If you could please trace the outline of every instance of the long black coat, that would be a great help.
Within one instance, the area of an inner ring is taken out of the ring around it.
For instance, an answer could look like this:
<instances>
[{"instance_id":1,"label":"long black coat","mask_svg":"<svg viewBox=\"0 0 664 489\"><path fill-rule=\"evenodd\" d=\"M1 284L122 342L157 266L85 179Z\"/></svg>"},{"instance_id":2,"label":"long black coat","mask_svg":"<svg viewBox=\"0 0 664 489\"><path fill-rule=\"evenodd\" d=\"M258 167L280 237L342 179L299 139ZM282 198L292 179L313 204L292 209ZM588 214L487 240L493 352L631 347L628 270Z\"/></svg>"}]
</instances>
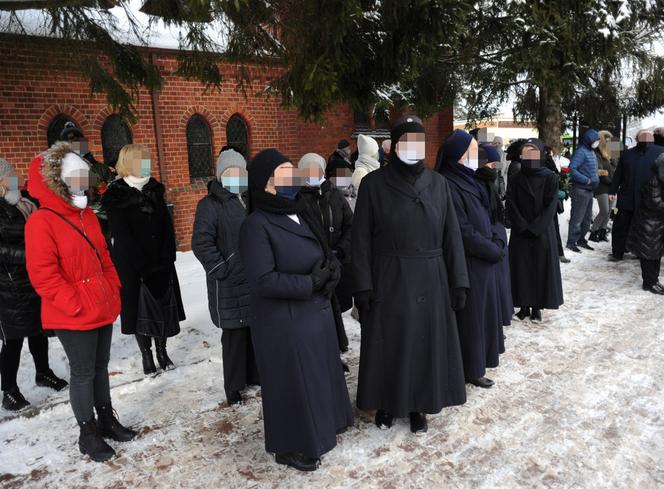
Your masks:
<instances>
[{"instance_id":1,"label":"long black coat","mask_svg":"<svg viewBox=\"0 0 664 489\"><path fill-rule=\"evenodd\" d=\"M509 249L509 257L511 273L513 301L516 307L534 307L542 309L556 309L563 304L563 293L554 220L558 205L558 177L551 170L539 169L539 175L532 175L528 169L523 169L518 173L512 176L508 184L506 206L511 225Z\"/></svg>"},{"instance_id":2,"label":"long black coat","mask_svg":"<svg viewBox=\"0 0 664 489\"><path fill-rule=\"evenodd\" d=\"M641 200L641 190L651 177L651 168L656 160L664 151L664 147L650 143L642 147L638 146L627 150L622 154L613 177L609 193L618 195L616 207L627 211L634 211L639 207Z\"/></svg>"},{"instance_id":3,"label":"long black coat","mask_svg":"<svg viewBox=\"0 0 664 489\"><path fill-rule=\"evenodd\" d=\"M231 193L216 180L212 180L208 185L208 195L199 202L196 211L192 237L192 249L196 257L202 264L206 272L209 311L213 322L217 327L225 329L235 329L250 326L251 318L250 309L249 288L239 250L239 235L241 226L246 216L246 211L236 194Z\"/></svg>"},{"instance_id":4,"label":"long black coat","mask_svg":"<svg viewBox=\"0 0 664 489\"><path fill-rule=\"evenodd\" d=\"M628 244L630 250L640 258L648 260L656 260L664 256L664 198L663 183L658 179L655 167L655 173L643 188L641 194L641 204L635 214L631 225ZM660 164L664 165L664 158Z\"/></svg>"},{"instance_id":5,"label":"long black coat","mask_svg":"<svg viewBox=\"0 0 664 489\"><path fill-rule=\"evenodd\" d=\"M497 367L499 363L499 355L505 351L503 336L504 319L501 307L499 291L499 267L504 258L504 250L493 241L498 237L494 234L487 208L483 205L479 187L471 184L456 174L448 171L443 166L443 173L449 182L450 190L459 223L468 270L470 286L465 307L457 313L457 319L466 379L476 379L484 376L487 368Z\"/></svg>"},{"instance_id":6,"label":"long black coat","mask_svg":"<svg viewBox=\"0 0 664 489\"><path fill-rule=\"evenodd\" d=\"M363 317L357 403L361 410L384 409L398 417L404 417L410 412L436 413L446 406L463 404L466 400L462 361L456 318L451 306L451 289L469 287L465 260L458 224L448 184L442 176L426 168L411 185L401 174L395 163L368 174L363 180L355 211L352 241L352 265L357 291L371 290L373 298L368 319Z\"/></svg>"},{"instance_id":7,"label":"long black coat","mask_svg":"<svg viewBox=\"0 0 664 489\"><path fill-rule=\"evenodd\" d=\"M325 256L321 246L303 219L299 225L287 216L255 211L247 217L241 229L240 249L251 291L251 308L255 318L250 328L261 382L266 451L271 452L297 452L317 458L336 446L336 433L352 424L352 410L339 355L334 321L330 301L320 293L313 294L310 274L315 264Z\"/></svg>"},{"instance_id":8,"label":"long black coat","mask_svg":"<svg viewBox=\"0 0 664 489\"><path fill-rule=\"evenodd\" d=\"M40 334L42 330L40 314L41 306L40 299L31 285L26 268L24 233L26 221L23 215L16 207L9 204L0 196L0 337L4 340L17 339Z\"/></svg>"},{"instance_id":9,"label":"long black coat","mask_svg":"<svg viewBox=\"0 0 664 489\"><path fill-rule=\"evenodd\" d=\"M151 293L156 297L161 297L166 292L169 282L173 284L181 320L185 319L179 284L175 268L176 250L174 227L164 200L165 187L152 177L141 191L129 186L124 180L120 179L111 184L102 199L102 204L107 214L112 238L112 258L122 284L121 293L122 306L121 317L121 326L123 334L135 334L141 278L143 279Z\"/></svg>"}]
</instances>

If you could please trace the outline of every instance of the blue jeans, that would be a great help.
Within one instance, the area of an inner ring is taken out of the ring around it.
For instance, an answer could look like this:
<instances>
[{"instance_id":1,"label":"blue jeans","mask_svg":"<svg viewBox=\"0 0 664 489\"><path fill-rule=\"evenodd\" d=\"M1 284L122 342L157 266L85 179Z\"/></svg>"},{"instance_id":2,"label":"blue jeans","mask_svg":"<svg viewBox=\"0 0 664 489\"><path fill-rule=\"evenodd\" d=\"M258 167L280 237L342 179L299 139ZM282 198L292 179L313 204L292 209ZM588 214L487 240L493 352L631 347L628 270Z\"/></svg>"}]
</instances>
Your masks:
<instances>
[{"instance_id":1,"label":"blue jeans","mask_svg":"<svg viewBox=\"0 0 664 489\"><path fill-rule=\"evenodd\" d=\"M589 232L592 220L593 191L582 189L577 187L573 187L570 193L572 203L570 220L568 234L567 246L573 246L579 243L587 243L585 236Z\"/></svg>"}]
</instances>

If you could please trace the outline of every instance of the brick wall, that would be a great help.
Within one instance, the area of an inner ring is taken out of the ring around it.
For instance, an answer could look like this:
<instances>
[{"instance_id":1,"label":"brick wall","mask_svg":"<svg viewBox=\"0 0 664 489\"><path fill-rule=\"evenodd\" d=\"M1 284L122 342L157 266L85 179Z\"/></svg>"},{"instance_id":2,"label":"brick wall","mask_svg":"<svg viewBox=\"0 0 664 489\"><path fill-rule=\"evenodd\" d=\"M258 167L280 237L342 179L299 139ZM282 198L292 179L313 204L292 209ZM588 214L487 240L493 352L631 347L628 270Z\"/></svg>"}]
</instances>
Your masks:
<instances>
[{"instance_id":1,"label":"brick wall","mask_svg":"<svg viewBox=\"0 0 664 489\"><path fill-rule=\"evenodd\" d=\"M277 147L296 162L305 152L317 152L326 157L333 151L339 138L349 138L354 126L353 113L349 106L340 105L326 114L322 125L304 122L298 118L296 110L282 107L279 97L254 96L264 85L268 78L265 69L256 66L250 70L253 85L246 98L235 89L233 64L220 64L224 79L221 91L207 90L200 83L173 76L176 66L175 53L167 50L150 50L164 77L164 85L158 96L163 146L163 161L159 161L151 96L149 92L141 89L136 100L139 121L131 126L134 142L147 145L152 150L153 175L158 178L162 175L170 200L174 203L176 232L181 250L189 250L195 205L205 192L205 180L190 181L185 127L192 114L200 114L207 120L211 131L214 156L226 142L226 125L231 116L238 113L248 125L250 156L267 147ZM88 138L90 149L97 159L102 160L101 128L104 121L112 112L103 95L91 96L87 83L71 66L78 61L75 56L58 50L58 41L42 39L0 35L0 157L9 160L25 177L29 163L34 156L47 148L46 128L54 116L64 113L76 122ZM433 165L440 142L452 129L452 114L450 110L442 112L427 120L427 161Z\"/></svg>"}]
</instances>

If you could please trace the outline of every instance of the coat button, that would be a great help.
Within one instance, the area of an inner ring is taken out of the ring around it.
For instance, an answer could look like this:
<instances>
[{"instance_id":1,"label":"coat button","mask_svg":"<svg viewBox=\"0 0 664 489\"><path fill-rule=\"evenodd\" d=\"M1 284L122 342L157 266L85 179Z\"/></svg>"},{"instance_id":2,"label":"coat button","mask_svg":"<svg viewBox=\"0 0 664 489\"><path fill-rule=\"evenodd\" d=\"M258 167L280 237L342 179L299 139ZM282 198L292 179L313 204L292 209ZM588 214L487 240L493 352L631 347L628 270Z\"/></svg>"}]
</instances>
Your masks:
<instances>
[{"instance_id":1,"label":"coat button","mask_svg":"<svg viewBox=\"0 0 664 489\"><path fill-rule=\"evenodd\" d=\"M420 303L424 303L426 301L425 296L421 296L417 298L417 302Z\"/></svg>"}]
</instances>

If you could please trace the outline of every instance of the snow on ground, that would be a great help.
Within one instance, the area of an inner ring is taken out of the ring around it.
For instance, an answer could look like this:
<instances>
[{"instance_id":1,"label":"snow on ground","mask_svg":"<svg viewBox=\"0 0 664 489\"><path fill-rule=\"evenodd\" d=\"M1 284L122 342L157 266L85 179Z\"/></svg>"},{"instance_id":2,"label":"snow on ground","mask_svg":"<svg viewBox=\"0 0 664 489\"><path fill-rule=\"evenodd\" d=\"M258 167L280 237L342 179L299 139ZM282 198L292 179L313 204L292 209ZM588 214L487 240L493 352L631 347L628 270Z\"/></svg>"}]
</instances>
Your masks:
<instances>
[{"instance_id":1,"label":"snow on ground","mask_svg":"<svg viewBox=\"0 0 664 489\"><path fill-rule=\"evenodd\" d=\"M664 369L664 300L641 290L638 262L632 259L616 265L606 261L609 245L601 244L596 251L572 256L573 262L563 266L566 305L558 311L544 311L544 323L517 322L506 329L507 349L499 368L488 375L496 380L495 388L484 390L469 386L467 405L448 409L430 419L429 434L413 438L404 419L387 432L374 428L371 415L356 412L355 427L339 437L338 447L323 458L321 470L309 475L276 465L264 449L259 392L253 390L244 406L229 408L224 405L220 336L208 317L203 271L191 253L178 254L178 266L188 317L180 335L168 343L177 370L146 379L141 372L140 355L132 338L115 333L110 370L114 405L124 423L142 429L141 437L127 444L112 443L120 455L108 464L97 464L84 459L77 450L77 429L65 393L55 393L33 386L34 369L26 344L18 383L29 401L40 408L15 417L0 409L0 486L5 488L126 487L332 488L470 487L475 488L551 487L580 488L652 488L664 486L664 392L658 382ZM346 356L352 369L348 381L351 396L355 395L359 357L359 325L348 316L346 322L353 349ZM57 339L50 340L53 370L68 377L64 353Z\"/></svg>"}]
</instances>

